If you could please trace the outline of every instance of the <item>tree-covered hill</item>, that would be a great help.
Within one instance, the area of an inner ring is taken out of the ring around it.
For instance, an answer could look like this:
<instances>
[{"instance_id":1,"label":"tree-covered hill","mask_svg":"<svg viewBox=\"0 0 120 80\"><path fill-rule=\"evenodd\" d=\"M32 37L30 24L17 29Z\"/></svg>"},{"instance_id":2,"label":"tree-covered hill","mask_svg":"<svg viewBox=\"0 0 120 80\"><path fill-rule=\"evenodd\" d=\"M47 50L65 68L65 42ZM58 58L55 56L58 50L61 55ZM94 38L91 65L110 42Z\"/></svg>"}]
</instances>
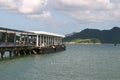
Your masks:
<instances>
[{"instance_id":1,"label":"tree-covered hill","mask_svg":"<svg viewBox=\"0 0 120 80\"><path fill-rule=\"evenodd\" d=\"M76 34L66 36L63 40L64 42L68 42L72 41L76 39L96 39L100 41L102 43L120 43L120 28L119 27L115 27L109 30L105 30L91 29L87 29L80 31L82 32L74 33Z\"/></svg>"}]
</instances>

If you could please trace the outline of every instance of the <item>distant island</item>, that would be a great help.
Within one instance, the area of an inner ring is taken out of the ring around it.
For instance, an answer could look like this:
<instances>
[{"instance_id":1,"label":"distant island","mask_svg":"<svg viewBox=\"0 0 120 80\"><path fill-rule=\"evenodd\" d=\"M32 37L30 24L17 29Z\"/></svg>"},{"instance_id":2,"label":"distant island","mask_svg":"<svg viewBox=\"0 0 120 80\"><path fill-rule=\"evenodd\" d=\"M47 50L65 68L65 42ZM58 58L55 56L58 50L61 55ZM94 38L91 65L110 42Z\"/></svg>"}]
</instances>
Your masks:
<instances>
[{"instance_id":1,"label":"distant island","mask_svg":"<svg viewBox=\"0 0 120 80\"><path fill-rule=\"evenodd\" d=\"M75 32L71 34L66 35L66 37L62 40L66 43L72 43L70 44L74 43L72 44L76 43L80 43L89 44L94 43L95 44L102 43L106 43L119 44L120 42L120 28L118 27L113 27L113 28L109 30L105 30L93 29L88 29L88 28L83 30L80 32Z\"/></svg>"}]
</instances>

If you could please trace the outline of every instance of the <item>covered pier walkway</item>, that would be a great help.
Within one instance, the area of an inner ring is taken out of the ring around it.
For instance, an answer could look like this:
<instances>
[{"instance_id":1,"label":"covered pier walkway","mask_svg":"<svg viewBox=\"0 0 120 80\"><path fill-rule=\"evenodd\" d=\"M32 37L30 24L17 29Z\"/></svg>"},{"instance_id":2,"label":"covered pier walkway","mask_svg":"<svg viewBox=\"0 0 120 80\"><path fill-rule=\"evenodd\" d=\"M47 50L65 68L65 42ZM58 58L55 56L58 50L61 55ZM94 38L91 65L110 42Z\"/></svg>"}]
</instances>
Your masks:
<instances>
[{"instance_id":1,"label":"covered pier walkway","mask_svg":"<svg viewBox=\"0 0 120 80\"><path fill-rule=\"evenodd\" d=\"M17 54L17 56L29 54L33 54L48 53L56 51L65 50L65 47L62 42L62 38L66 37L63 35L62 35L51 33L40 31L25 31L12 29L0 27L0 51L1 59L5 58L4 57L5 52L8 51L9 51L9 57L16 56Z\"/></svg>"}]
</instances>

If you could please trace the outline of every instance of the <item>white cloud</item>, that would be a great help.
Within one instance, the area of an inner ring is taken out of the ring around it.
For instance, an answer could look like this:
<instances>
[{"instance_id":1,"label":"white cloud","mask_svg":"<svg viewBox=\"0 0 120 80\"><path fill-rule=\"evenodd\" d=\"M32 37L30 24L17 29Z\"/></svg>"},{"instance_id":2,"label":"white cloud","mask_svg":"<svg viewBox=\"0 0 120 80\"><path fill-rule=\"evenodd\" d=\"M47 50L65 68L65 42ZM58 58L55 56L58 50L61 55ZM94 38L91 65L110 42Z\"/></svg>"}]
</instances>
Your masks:
<instances>
[{"instance_id":1,"label":"white cloud","mask_svg":"<svg viewBox=\"0 0 120 80\"><path fill-rule=\"evenodd\" d=\"M59 14L63 14L64 15L75 19L79 21L95 22L106 21L120 21L120 0L0 0L0 9L6 10L6 9L10 11L19 13L25 16L32 18L38 18L42 19L43 18L47 18L55 15L52 14L52 13L50 9L54 10L54 14L59 16ZM53 18L55 18L54 16Z\"/></svg>"},{"instance_id":2,"label":"white cloud","mask_svg":"<svg viewBox=\"0 0 120 80\"><path fill-rule=\"evenodd\" d=\"M25 13L26 14L38 12L39 9L39 11L43 10L46 5L46 0L28 0L30 1L26 0L22 0L21 5L19 9L20 12L24 14Z\"/></svg>"},{"instance_id":3,"label":"white cloud","mask_svg":"<svg viewBox=\"0 0 120 80\"><path fill-rule=\"evenodd\" d=\"M51 17L50 12L49 13L46 9L47 4L47 0L0 0L0 9L6 9L13 12L19 13L23 15L28 16L32 18L43 18L50 17L50 15Z\"/></svg>"},{"instance_id":4,"label":"white cloud","mask_svg":"<svg viewBox=\"0 0 120 80\"><path fill-rule=\"evenodd\" d=\"M102 8L107 9L108 9L112 7L112 4L108 1L110 0L61 0L61 3L65 5L66 6L67 6L71 7L69 6L74 7L79 7L79 9L83 8L84 9L102 9L100 8L104 9Z\"/></svg>"},{"instance_id":5,"label":"white cloud","mask_svg":"<svg viewBox=\"0 0 120 80\"><path fill-rule=\"evenodd\" d=\"M0 9L15 9L17 5L16 4L13 0L0 0Z\"/></svg>"},{"instance_id":6,"label":"white cloud","mask_svg":"<svg viewBox=\"0 0 120 80\"><path fill-rule=\"evenodd\" d=\"M66 15L67 16L69 16L80 21L94 22L109 21L113 21L111 20L116 21L116 20L118 21L120 20L119 17L120 17L119 13L120 15L120 9L119 4L120 6L120 0L115 0L115 3L114 0L109 1L111 0L56 0L58 1L54 0L52 1L54 1L58 4L52 4L52 3L50 4L54 6L53 7L56 11Z\"/></svg>"},{"instance_id":7,"label":"white cloud","mask_svg":"<svg viewBox=\"0 0 120 80\"><path fill-rule=\"evenodd\" d=\"M75 11L77 12L73 12L69 13L69 15L76 19L81 20L79 21L93 22L100 22L107 21L118 20L117 16L120 16L118 14L109 12L108 10L108 12L100 11L101 12L95 11L94 12L88 11L84 12L86 11L82 12L84 11ZM115 17L115 15L116 15L116 16Z\"/></svg>"}]
</instances>

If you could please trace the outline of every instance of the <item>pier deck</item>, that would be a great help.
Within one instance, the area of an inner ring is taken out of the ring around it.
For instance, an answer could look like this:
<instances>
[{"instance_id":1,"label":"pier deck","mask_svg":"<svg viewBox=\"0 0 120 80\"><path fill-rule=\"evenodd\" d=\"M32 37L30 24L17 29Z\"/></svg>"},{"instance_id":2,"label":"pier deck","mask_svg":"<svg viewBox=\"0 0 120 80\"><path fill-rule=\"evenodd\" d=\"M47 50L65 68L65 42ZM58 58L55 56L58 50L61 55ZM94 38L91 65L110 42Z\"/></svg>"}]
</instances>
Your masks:
<instances>
[{"instance_id":1,"label":"pier deck","mask_svg":"<svg viewBox=\"0 0 120 80\"><path fill-rule=\"evenodd\" d=\"M39 32L41 31L34 32L33 30L33 32L18 30L11 29L5 28L0 28L0 51L1 59L4 59L4 56L6 51L9 52L9 56L10 58L16 56L26 55L35 54L40 54L54 52L58 51L65 50L65 47L62 42L62 38L65 36L61 35L45 32Z\"/></svg>"}]
</instances>

